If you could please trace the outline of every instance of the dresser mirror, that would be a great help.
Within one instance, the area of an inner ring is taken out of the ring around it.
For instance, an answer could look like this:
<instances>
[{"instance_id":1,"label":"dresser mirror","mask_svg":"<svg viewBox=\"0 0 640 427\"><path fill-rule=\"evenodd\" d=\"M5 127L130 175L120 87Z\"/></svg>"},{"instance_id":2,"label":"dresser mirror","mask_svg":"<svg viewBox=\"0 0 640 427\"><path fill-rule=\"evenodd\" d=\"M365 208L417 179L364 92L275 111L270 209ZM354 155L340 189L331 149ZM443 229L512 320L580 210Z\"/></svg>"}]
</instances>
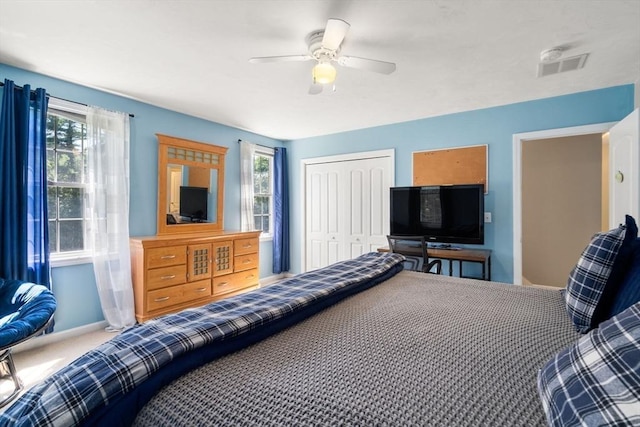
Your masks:
<instances>
[{"instance_id":1,"label":"dresser mirror","mask_svg":"<svg viewBox=\"0 0 640 427\"><path fill-rule=\"evenodd\" d=\"M157 230L159 235L196 232L219 231L223 228L224 178L224 160L227 148L160 134L156 134L159 142L158 187L158 217Z\"/></svg>"}]
</instances>

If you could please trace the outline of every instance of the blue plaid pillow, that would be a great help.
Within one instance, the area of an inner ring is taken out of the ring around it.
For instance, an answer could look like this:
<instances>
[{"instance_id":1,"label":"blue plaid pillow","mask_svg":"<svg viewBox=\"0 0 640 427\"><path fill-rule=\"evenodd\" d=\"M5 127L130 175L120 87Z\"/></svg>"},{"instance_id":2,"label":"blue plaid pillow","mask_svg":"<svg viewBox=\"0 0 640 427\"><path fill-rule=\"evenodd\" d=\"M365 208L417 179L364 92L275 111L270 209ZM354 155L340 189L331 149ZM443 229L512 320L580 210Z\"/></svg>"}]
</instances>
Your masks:
<instances>
[{"instance_id":1,"label":"blue plaid pillow","mask_svg":"<svg viewBox=\"0 0 640 427\"><path fill-rule=\"evenodd\" d=\"M570 347L561 351L544 365L538 374L538 388L549 426L640 426L640 303L637 303L618 315L604 322L600 326L581 338Z\"/></svg>"},{"instance_id":2,"label":"blue plaid pillow","mask_svg":"<svg viewBox=\"0 0 640 427\"><path fill-rule=\"evenodd\" d=\"M623 241L615 258L610 274L598 303L591 317L591 327L596 327L603 321L608 319L622 311L640 300L640 294L633 289L629 289L630 285L625 285L625 280L633 266L634 251L635 241L637 237L638 229L635 221L633 217L626 215L625 221L626 229ZM617 304L622 300L622 304ZM633 296L634 293L639 296Z\"/></svg>"},{"instance_id":3,"label":"blue plaid pillow","mask_svg":"<svg viewBox=\"0 0 640 427\"><path fill-rule=\"evenodd\" d=\"M608 279L611 273L614 262L625 236L626 226L621 224L618 228L607 232L597 233L583 252L577 264L570 273L565 295L566 308L569 316L579 332L586 333L592 328L592 316L599 302Z\"/></svg>"},{"instance_id":4,"label":"blue plaid pillow","mask_svg":"<svg viewBox=\"0 0 640 427\"><path fill-rule=\"evenodd\" d=\"M629 259L629 267L624 278L620 283L619 287L607 314L611 317L623 311L632 305L640 301L640 238L636 238L633 242L631 252Z\"/></svg>"}]
</instances>

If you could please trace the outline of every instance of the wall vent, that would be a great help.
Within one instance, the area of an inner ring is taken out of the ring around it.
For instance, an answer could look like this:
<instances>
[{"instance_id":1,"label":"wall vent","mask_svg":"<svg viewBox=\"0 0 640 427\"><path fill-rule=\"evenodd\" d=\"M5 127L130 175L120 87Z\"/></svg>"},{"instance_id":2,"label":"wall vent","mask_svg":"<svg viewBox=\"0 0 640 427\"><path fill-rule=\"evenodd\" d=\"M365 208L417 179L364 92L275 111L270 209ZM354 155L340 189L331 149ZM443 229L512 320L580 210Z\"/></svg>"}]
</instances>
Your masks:
<instances>
[{"instance_id":1,"label":"wall vent","mask_svg":"<svg viewBox=\"0 0 640 427\"><path fill-rule=\"evenodd\" d=\"M581 55L570 57L555 61L545 62L540 62L538 65L538 77L542 77L563 72L575 70L583 68L589 54L587 53Z\"/></svg>"}]
</instances>

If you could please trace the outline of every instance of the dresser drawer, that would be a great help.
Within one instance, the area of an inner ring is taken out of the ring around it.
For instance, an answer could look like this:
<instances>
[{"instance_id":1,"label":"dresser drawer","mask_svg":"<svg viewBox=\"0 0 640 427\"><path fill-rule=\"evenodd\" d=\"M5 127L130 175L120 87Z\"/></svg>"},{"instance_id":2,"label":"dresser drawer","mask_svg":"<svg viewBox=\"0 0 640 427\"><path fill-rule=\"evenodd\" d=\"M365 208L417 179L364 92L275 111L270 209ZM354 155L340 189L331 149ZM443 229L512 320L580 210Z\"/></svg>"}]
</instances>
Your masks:
<instances>
[{"instance_id":1,"label":"dresser drawer","mask_svg":"<svg viewBox=\"0 0 640 427\"><path fill-rule=\"evenodd\" d=\"M258 267L258 253L252 253L250 254L242 255L234 257L234 271L236 272L243 271L251 269Z\"/></svg>"},{"instance_id":2,"label":"dresser drawer","mask_svg":"<svg viewBox=\"0 0 640 427\"><path fill-rule=\"evenodd\" d=\"M194 282L186 284L173 286L147 292L147 310L151 311L167 307L189 301L200 299L211 295L211 287L210 280L201 280L203 281Z\"/></svg>"},{"instance_id":3,"label":"dresser drawer","mask_svg":"<svg viewBox=\"0 0 640 427\"><path fill-rule=\"evenodd\" d=\"M151 248L146 251L146 268L154 268L163 267L182 264L186 264L187 248L185 244L180 246L173 246L158 248Z\"/></svg>"},{"instance_id":4,"label":"dresser drawer","mask_svg":"<svg viewBox=\"0 0 640 427\"><path fill-rule=\"evenodd\" d=\"M151 290L163 288L169 286L185 283L186 281L186 264L166 267L147 270L147 290Z\"/></svg>"},{"instance_id":5,"label":"dresser drawer","mask_svg":"<svg viewBox=\"0 0 640 427\"><path fill-rule=\"evenodd\" d=\"M250 253L257 253L259 248L259 238L248 238L246 239L238 239L234 240L234 255L242 255Z\"/></svg>"},{"instance_id":6,"label":"dresser drawer","mask_svg":"<svg viewBox=\"0 0 640 427\"><path fill-rule=\"evenodd\" d=\"M218 277L214 277L213 282L213 294L218 295L243 289L252 286L257 285L259 277L257 268L249 270Z\"/></svg>"}]
</instances>

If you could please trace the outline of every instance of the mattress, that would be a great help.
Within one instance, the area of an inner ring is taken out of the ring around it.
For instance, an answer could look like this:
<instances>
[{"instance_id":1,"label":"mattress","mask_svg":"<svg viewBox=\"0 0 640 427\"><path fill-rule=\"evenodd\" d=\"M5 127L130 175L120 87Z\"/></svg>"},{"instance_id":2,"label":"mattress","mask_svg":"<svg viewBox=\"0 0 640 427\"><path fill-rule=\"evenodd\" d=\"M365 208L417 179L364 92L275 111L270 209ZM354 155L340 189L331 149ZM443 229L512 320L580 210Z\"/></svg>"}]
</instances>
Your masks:
<instances>
[{"instance_id":1,"label":"mattress","mask_svg":"<svg viewBox=\"0 0 640 427\"><path fill-rule=\"evenodd\" d=\"M136 426L182 426L205 425L234 426L401 425L442 426L546 426L544 412L536 390L536 373L553 354L574 342L579 337L568 317L559 291L403 271L390 279L370 289L350 297L315 315L263 341L207 364L181 377L162 389L142 408L135 421Z\"/></svg>"}]
</instances>

